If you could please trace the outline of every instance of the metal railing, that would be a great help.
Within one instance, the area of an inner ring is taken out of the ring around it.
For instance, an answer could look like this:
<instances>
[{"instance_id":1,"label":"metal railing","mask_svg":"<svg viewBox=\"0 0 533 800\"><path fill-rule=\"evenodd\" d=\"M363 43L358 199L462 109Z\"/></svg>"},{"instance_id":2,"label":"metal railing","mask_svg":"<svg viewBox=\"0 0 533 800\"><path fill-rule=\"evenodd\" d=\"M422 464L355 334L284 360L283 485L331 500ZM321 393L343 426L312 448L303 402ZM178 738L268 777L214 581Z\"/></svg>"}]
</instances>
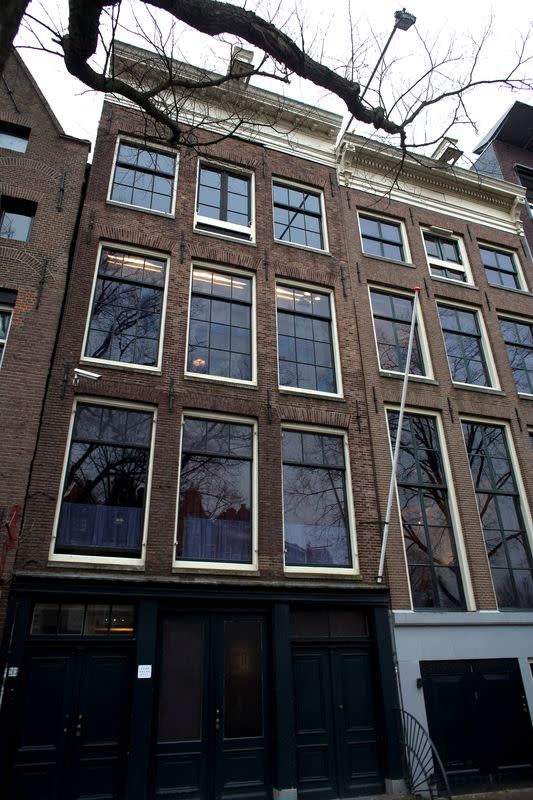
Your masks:
<instances>
[{"instance_id":1,"label":"metal railing","mask_svg":"<svg viewBox=\"0 0 533 800\"><path fill-rule=\"evenodd\" d=\"M447 775L437 750L425 728L413 715L402 709L397 709L400 719L400 732L403 748L405 775L408 790L413 795L424 798L434 798L445 797L452 800L450 788Z\"/></svg>"}]
</instances>

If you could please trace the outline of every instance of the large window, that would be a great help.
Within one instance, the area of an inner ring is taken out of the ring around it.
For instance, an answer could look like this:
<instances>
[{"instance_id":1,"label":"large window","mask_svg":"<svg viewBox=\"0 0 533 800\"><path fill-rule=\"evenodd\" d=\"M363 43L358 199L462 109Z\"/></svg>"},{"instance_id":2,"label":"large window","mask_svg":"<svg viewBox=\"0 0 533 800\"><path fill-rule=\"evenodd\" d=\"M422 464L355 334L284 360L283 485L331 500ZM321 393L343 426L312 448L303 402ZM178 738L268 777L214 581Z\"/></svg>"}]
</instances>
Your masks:
<instances>
[{"instance_id":1,"label":"large window","mask_svg":"<svg viewBox=\"0 0 533 800\"><path fill-rule=\"evenodd\" d=\"M152 413L100 405L79 404L76 411L65 475L55 547L55 553L137 558L141 557L145 515L145 501L147 488L153 417Z\"/></svg>"},{"instance_id":2,"label":"large window","mask_svg":"<svg viewBox=\"0 0 533 800\"><path fill-rule=\"evenodd\" d=\"M33 202L3 195L0 202L0 237L17 241L29 241L37 204Z\"/></svg>"},{"instance_id":3,"label":"large window","mask_svg":"<svg viewBox=\"0 0 533 800\"><path fill-rule=\"evenodd\" d=\"M310 288L282 285L276 285L277 303L278 348L279 362L279 378L281 386L334 394L339 393L336 371L336 345L333 321L332 295Z\"/></svg>"},{"instance_id":4,"label":"large window","mask_svg":"<svg viewBox=\"0 0 533 800\"><path fill-rule=\"evenodd\" d=\"M252 424L201 417L186 417L183 421L176 560L182 562L216 562L251 565L252 561L254 473L253 465L254 445L254 428Z\"/></svg>"},{"instance_id":5,"label":"large window","mask_svg":"<svg viewBox=\"0 0 533 800\"><path fill-rule=\"evenodd\" d=\"M120 142L117 153L115 167L109 200L165 214L171 214L173 207L173 196L176 160L174 155L149 148L137 146L126 142Z\"/></svg>"},{"instance_id":6,"label":"large window","mask_svg":"<svg viewBox=\"0 0 533 800\"><path fill-rule=\"evenodd\" d=\"M347 486L343 436L292 429L284 429L282 433L283 440L283 490L285 565L291 567L352 568L350 537L349 500L347 496Z\"/></svg>"},{"instance_id":7,"label":"large window","mask_svg":"<svg viewBox=\"0 0 533 800\"><path fill-rule=\"evenodd\" d=\"M360 214L359 219L359 224L362 242L363 252L368 255L377 256L394 261L406 261L406 253L403 239L401 223Z\"/></svg>"},{"instance_id":8,"label":"large window","mask_svg":"<svg viewBox=\"0 0 533 800\"><path fill-rule=\"evenodd\" d=\"M320 250L326 249L324 231L321 193L275 181L273 187L274 236L276 240L287 242Z\"/></svg>"},{"instance_id":9,"label":"large window","mask_svg":"<svg viewBox=\"0 0 533 800\"><path fill-rule=\"evenodd\" d=\"M522 284L521 277L517 265L516 256L513 252L500 250L480 245L480 252L488 283L494 286L498 286L508 288L521 289L525 288Z\"/></svg>"},{"instance_id":10,"label":"large window","mask_svg":"<svg viewBox=\"0 0 533 800\"><path fill-rule=\"evenodd\" d=\"M533 395L533 324L529 322L502 318L500 321L500 325L510 363L518 392L529 394Z\"/></svg>"},{"instance_id":11,"label":"large window","mask_svg":"<svg viewBox=\"0 0 533 800\"><path fill-rule=\"evenodd\" d=\"M6 149L22 153L26 152L30 132L29 128L9 123L1 122L0 125L0 148Z\"/></svg>"},{"instance_id":12,"label":"large window","mask_svg":"<svg viewBox=\"0 0 533 800\"><path fill-rule=\"evenodd\" d=\"M373 321L380 366L381 370L404 373L406 365L408 345L413 308L413 296L398 295L372 289L370 294L373 316ZM419 321L418 317L415 329L410 367L410 374L417 375L426 375L427 371L424 362L420 338Z\"/></svg>"},{"instance_id":13,"label":"large window","mask_svg":"<svg viewBox=\"0 0 533 800\"><path fill-rule=\"evenodd\" d=\"M252 195L252 181L251 176L241 173L230 171L213 166L201 165L199 169L197 207L195 225L197 229L219 234L221 233L248 240L252 240L253 232Z\"/></svg>"},{"instance_id":14,"label":"large window","mask_svg":"<svg viewBox=\"0 0 533 800\"><path fill-rule=\"evenodd\" d=\"M11 322L12 314L12 309L8 307L0 305L0 366L1 368L3 359Z\"/></svg>"},{"instance_id":15,"label":"large window","mask_svg":"<svg viewBox=\"0 0 533 800\"><path fill-rule=\"evenodd\" d=\"M193 267L192 279L187 360L187 373L213 376L248 382L252 381L252 278L218 271L202 267Z\"/></svg>"},{"instance_id":16,"label":"large window","mask_svg":"<svg viewBox=\"0 0 533 800\"><path fill-rule=\"evenodd\" d=\"M159 359L159 350L166 270L166 260L149 255L118 250L108 247L103 247L100 255L84 357L143 366L157 366Z\"/></svg>"},{"instance_id":17,"label":"large window","mask_svg":"<svg viewBox=\"0 0 533 800\"><path fill-rule=\"evenodd\" d=\"M436 418L432 416L405 414L402 427L399 459L396 472L396 479L404 541L414 608L433 607L447 609L464 608L463 592L457 557L450 508L450 499L439 438ZM392 449L394 449L398 429L399 413L391 410L388 415Z\"/></svg>"},{"instance_id":18,"label":"large window","mask_svg":"<svg viewBox=\"0 0 533 800\"><path fill-rule=\"evenodd\" d=\"M486 346L483 342L482 332L478 312L460 307L439 305L438 309L451 376L454 382L483 386L491 386L492 382L486 356Z\"/></svg>"},{"instance_id":19,"label":"large window","mask_svg":"<svg viewBox=\"0 0 533 800\"><path fill-rule=\"evenodd\" d=\"M464 421L463 429L485 542L498 605L503 608L524 607L533 607L533 563L524 523L517 483L503 426Z\"/></svg>"},{"instance_id":20,"label":"large window","mask_svg":"<svg viewBox=\"0 0 533 800\"><path fill-rule=\"evenodd\" d=\"M467 271L465 256L460 239L435 234L424 230L423 236L426 253L431 276L464 283L471 282Z\"/></svg>"}]
</instances>

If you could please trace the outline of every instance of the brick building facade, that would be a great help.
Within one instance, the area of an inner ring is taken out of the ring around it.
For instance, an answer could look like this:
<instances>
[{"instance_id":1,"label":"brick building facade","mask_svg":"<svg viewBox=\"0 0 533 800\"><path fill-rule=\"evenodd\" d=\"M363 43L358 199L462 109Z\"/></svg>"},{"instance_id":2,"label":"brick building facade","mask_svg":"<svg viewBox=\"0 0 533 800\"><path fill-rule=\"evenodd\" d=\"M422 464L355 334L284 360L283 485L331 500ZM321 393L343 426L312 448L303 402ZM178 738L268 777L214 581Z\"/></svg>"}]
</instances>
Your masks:
<instances>
[{"instance_id":1,"label":"brick building facade","mask_svg":"<svg viewBox=\"0 0 533 800\"><path fill-rule=\"evenodd\" d=\"M206 150L174 149L148 133L143 116L110 98L104 105L36 454L8 619L11 676L3 712L18 730L7 747L15 796L72 797L98 793L111 797L346 797L400 789L402 774L397 708L401 702L440 742L448 769L489 780L531 767L497 742L489 754L478 730L452 748L446 709L477 697L474 681L491 683L478 716L528 746L533 701L527 633L533 627L531 484L532 372L528 365L532 267L520 245L518 212L524 191L429 159L408 160L398 177L399 151L348 134L335 149L341 118L289 100L248 87L243 100L264 121L276 109L276 126L259 124ZM414 289L420 285L420 309L397 479L398 501L391 524L385 585L376 582L391 460ZM481 461L483 480L474 487L469 464ZM142 55L127 46L119 55L127 60ZM225 89L210 100L223 105Z\"/></svg>"}]
</instances>

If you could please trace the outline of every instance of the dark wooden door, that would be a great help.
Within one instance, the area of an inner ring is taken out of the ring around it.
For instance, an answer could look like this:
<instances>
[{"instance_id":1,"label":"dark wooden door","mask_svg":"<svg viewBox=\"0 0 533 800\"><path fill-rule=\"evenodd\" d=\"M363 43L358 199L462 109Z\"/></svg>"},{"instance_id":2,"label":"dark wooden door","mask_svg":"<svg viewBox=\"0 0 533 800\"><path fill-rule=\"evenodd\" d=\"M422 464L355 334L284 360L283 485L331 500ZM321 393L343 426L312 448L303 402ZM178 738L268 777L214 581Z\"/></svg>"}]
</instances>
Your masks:
<instances>
[{"instance_id":1,"label":"dark wooden door","mask_svg":"<svg viewBox=\"0 0 533 800\"><path fill-rule=\"evenodd\" d=\"M80 800L97 797L101 800L119 800L123 795L129 725L129 707L131 680L131 658L128 649L91 647L67 648L29 648L22 668L19 710L16 723L14 763L11 778L11 796L21 800Z\"/></svg>"},{"instance_id":2,"label":"dark wooden door","mask_svg":"<svg viewBox=\"0 0 533 800\"><path fill-rule=\"evenodd\" d=\"M258 618L215 615L199 615L187 617L169 617L163 621L154 776L155 795L170 800L216 800L244 797L248 800L263 800L269 796L268 741L268 709L266 701L267 681L264 620Z\"/></svg>"},{"instance_id":3,"label":"dark wooden door","mask_svg":"<svg viewBox=\"0 0 533 800\"><path fill-rule=\"evenodd\" d=\"M299 794L322 798L344 797L383 791L384 785L380 767L378 727L375 694L370 654L367 649L351 647L308 646L295 648L293 653L297 768Z\"/></svg>"},{"instance_id":4,"label":"dark wooden door","mask_svg":"<svg viewBox=\"0 0 533 800\"><path fill-rule=\"evenodd\" d=\"M447 770L458 775L489 776L499 777L533 767L533 732L518 663L515 659L496 659L492 660L425 662L421 665L429 731Z\"/></svg>"}]
</instances>

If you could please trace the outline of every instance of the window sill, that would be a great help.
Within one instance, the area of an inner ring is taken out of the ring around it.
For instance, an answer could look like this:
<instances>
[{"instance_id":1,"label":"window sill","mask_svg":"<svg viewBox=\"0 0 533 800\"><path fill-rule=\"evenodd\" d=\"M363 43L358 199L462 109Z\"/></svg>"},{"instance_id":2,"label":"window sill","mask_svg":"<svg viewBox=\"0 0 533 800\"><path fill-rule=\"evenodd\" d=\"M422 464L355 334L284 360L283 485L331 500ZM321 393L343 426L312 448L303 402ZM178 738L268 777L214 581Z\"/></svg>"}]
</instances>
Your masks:
<instances>
[{"instance_id":1,"label":"window sill","mask_svg":"<svg viewBox=\"0 0 533 800\"><path fill-rule=\"evenodd\" d=\"M121 208L129 209L142 212L160 217L171 219L175 219L175 212L167 212L159 211L152 209L135 205L112 200L109 197L106 202L107 204Z\"/></svg>"},{"instance_id":2,"label":"window sill","mask_svg":"<svg viewBox=\"0 0 533 800\"><path fill-rule=\"evenodd\" d=\"M390 259L381 256L365 253L363 250L363 256L366 258L389 264L398 265L416 269L416 265L411 262L401 261Z\"/></svg>"},{"instance_id":3,"label":"window sill","mask_svg":"<svg viewBox=\"0 0 533 800\"><path fill-rule=\"evenodd\" d=\"M114 559L107 557L87 557L64 554L58 554L49 556L47 566L50 568L62 568L75 566L78 569L123 571L144 572L145 566L143 559L132 559L118 558Z\"/></svg>"},{"instance_id":4,"label":"window sill","mask_svg":"<svg viewBox=\"0 0 533 800\"><path fill-rule=\"evenodd\" d=\"M474 385L451 381L455 388L471 391L478 391L484 393L500 396L506 396L506 393L500 389L491 387L481 386Z\"/></svg>"},{"instance_id":5,"label":"window sill","mask_svg":"<svg viewBox=\"0 0 533 800\"><path fill-rule=\"evenodd\" d=\"M340 568L310 567L284 566L284 574L294 577L300 576L307 579L312 576L318 578L336 578L336 577L361 581L363 580L362 575L353 568Z\"/></svg>"},{"instance_id":6,"label":"window sill","mask_svg":"<svg viewBox=\"0 0 533 800\"><path fill-rule=\"evenodd\" d=\"M82 357L80 360L80 364L85 364L95 367L97 366L103 369L124 370L131 372L157 375L161 375L161 366L156 366L152 367L120 362L114 362L101 359L97 359L89 357Z\"/></svg>"},{"instance_id":7,"label":"window sill","mask_svg":"<svg viewBox=\"0 0 533 800\"><path fill-rule=\"evenodd\" d=\"M191 373L186 371L184 374L184 379L196 382L201 382L205 381L210 383L235 387L242 387L248 389L258 389L257 381L247 381L203 374Z\"/></svg>"},{"instance_id":8,"label":"window sill","mask_svg":"<svg viewBox=\"0 0 533 800\"><path fill-rule=\"evenodd\" d=\"M294 248L301 250L331 257L331 251L324 249L315 248L305 245L303 245L274 238L274 243L279 244L283 246Z\"/></svg>"},{"instance_id":9,"label":"window sill","mask_svg":"<svg viewBox=\"0 0 533 800\"><path fill-rule=\"evenodd\" d=\"M517 393L519 397L520 398L526 400L533 401L533 394L532 394L520 392Z\"/></svg>"},{"instance_id":10,"label":"window sill","mask_svg":"<svg viewBox=\"0 0 533 800\"><path fill-rule=\"evenodd\" d=\"M431 279L440 283L452 285L458 287L466 288L471 290L480 291L479 287L478 287L471 283L453 280L439 276L435 276L430 274Z\"/></svg>"},{"instance_id":11,"label":"window sill","mask_svg":"<svg viewBox=\"0 0 533 800\"><path fill-rule=\"evenodd\" d=\"M251 564L233 564L209 562L192 561L188 562L182 561L177 562L175 560L172 565L172 574L187 573L202 574L215 572L227 575L237 575L241 576L245 575L256 576L260 573L258 567Z\"/></svg>"},{"instance_id":12,"label":"window sill","mask_svg":"<svg viewBox=\"0 0 533 800\"><path fill-rule=\"evenodd\" d=\"M198 235L217 239L221 239L225 241L230 241L234 243L243 244L243 245L257 247L257 244L255 240L247 239L233 236L230 234L222 232L220 234L213 231L206 231L193 227L193 232Z\"/></svg>"},{"instance_id":13,"label":"window sill","mask_svg":"<svg viewBox=\"0 0 533 800\"><path fill-rule=\"evenodd\" d=\"M345 398L343 394L334 394L310 390L306 390L295 387L278 386L279 394L292 395L323 400L329 400L337 402L345 402Z\"/></svg>"},{"instance_id":14,"label":"window sill","mask_svg":"<svg viewBox=\"0 0 533 800\"><path fill-rule=\"evenodd\" d=\"M488 283L488 286L492 289L497 289L502 290L506 292L516 293L517 294L531 296L532 292L527 289L508 287Z\"/></svg>"},{"instance_id":15,"label":"window sill","mask_svg":"<svg viewBox=\"0 0 533 800\"><path fill-rule=\"evenodd\" d=\"M414 375L409 374L409 383L414 382L427 384L437 386L439 385L438 381L433 378L424 376ZM380 369L379 372L383 377L387 377L403 381L404 377L404 373L399 373Z\"/></svg>"}]
</instances>

